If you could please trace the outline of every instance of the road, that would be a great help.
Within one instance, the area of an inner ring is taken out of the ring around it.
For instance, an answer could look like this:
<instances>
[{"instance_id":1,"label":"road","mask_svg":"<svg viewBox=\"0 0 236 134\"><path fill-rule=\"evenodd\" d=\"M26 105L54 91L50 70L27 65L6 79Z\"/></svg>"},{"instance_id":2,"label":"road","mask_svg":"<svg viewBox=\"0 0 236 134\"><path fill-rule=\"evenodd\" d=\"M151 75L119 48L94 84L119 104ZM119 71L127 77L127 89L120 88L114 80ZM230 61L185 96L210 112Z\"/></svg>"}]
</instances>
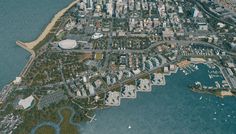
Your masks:
<instances>
[{"instance_id":1,"label":"road","mask_svg":"<svg viewBox=\"0 0 236 134\"><path fill-rule=\"evenodd\" d=\"M61 61L59 61L60 65L60 74L61 72L62 81L63 81L69 95L69 96L74 97L76 96L73 94L68 86L68 85L64 77L63 71L61 70L63 70L63 66Z\"/></svg>"},{"instance_id":2,"label":"road","mask_svg":"<svg viewBox=\"0 0 236 134\"><path fill-rule=\"evenodd\" d=\"M109 34L108 49L106 49L111 51L112 49L113 37L112 39L113 25L114 21L113 23L114 19L114 18L113 15L111 19L113 20L110 22L110 30ZM110 54L109 51L106 51L106 55L104 56L106 56L104 64L102 69L103 69L107 68L109 60L108 62L108 59L110 59L106 57L109 57ZM114 2L113 0L113 4L114 6Z\"/></svg>"},{"instance_id":3,"label":"road","mask_svg":"<svg viewBox=\"0 0 236 134\"><path fill-rule=\"evenodd\" d=\"M178 45L188 45L192 43L197 44L201 44L206 46L210 46L212 47L220 50L223 51L232 56L236 56L236 53L225 50L216 45L212 44L202 41L193 41L177 40L169 40L165 41L160 41L153 44L149 47L145 49L139 50L134 50L128 49L124 50L112 49L94 49L78 50L54 50L51 52L73 52L84 53L101 52L111 53L112 52L119 53L117 52L128 53L143 53L145 51L150 50L155 47L161 44L166 43L171 43L169 44L176 43Z\"/></svg>"},{"instance_id":4,"label":"road","mask_svg":"<svg viewBox=\"0 0 236 134\"><path fill-rule=\"evenodd\" d=\"M226 51L221 48L217 46L216 45L201 41L194 41L176 40L170 40L168 41L161 41L154 43L149 47L145 49L141 50L121 50L115 49L97 50L93 49L83 50L53 50L53 52L76 52L83 53L100 52L104 52L108 53L115 52L120 53L118 52L127 53L142 53L147 52L151 50L155 47L161 44L166 43L176 43L177 45L178 46L183 45L181 46L186 46L193 43L197 44L201 44L206 46L210 46L214 48L218 49L225 52L230 55L235 56L236 56L236 53ZM181 56L177 56L178 58L174 61L172 61L168 63L162 63L162 65L157 68L153 69L154 70L144 71L143 73L136 75L131 78L128 78L124 80L117 82L121 85L128 81L136 80L137 79L146 74L150 74L155 72L155 71L161 67L168 66L177 62L179 62L177 61L183 57ZM73 97L75 97L76 96L72 93L71 92L64 77L62 70L63 66L61 62L60 63L60 70L63 82L65 85L67 89L69 95ZM61 82L57 83L55 85L63 83ZM111 89L111 87L106 89L107 90ZM106 58L107 62L109 58ZM105 66L104 69L107 69Z\"/></svg>"},{"instance_id":5,"label":"road","mask_svg":"<svg viewBox=\"0 0 236 134\"><path fill-rule=\"evenodd\" d=\"M231 26L235 27L235 24L233 23L231 23L222 19L219 18L212 14L203 7L201 3L196 0L190 0L195 3L196 3L196 4L201 10L202 11L204 12L211 17L219 21L220 22L222 22Z\"/></svg>"}]
</instances>

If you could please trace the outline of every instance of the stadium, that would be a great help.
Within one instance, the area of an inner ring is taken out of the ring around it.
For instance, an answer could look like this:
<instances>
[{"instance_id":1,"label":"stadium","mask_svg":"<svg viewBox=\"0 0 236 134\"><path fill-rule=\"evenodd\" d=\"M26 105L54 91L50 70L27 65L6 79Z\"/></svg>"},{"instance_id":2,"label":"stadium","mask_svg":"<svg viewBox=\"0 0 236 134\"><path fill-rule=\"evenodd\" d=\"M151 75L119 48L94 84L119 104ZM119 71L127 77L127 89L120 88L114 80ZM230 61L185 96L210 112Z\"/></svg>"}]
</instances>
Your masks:
<instances>
[{"instance_id":1,"label":"stadium","mask_svg":"<svg viewBox=\"0 0 236 134\"><path fill-rule=\"evenodd\" d=\"M77 47L77 43L76 40L66 39L67 40L63 40L58 43L58 45L60 48L68 50L69 49L73 49Z\"/></svg>"}]
</instances>

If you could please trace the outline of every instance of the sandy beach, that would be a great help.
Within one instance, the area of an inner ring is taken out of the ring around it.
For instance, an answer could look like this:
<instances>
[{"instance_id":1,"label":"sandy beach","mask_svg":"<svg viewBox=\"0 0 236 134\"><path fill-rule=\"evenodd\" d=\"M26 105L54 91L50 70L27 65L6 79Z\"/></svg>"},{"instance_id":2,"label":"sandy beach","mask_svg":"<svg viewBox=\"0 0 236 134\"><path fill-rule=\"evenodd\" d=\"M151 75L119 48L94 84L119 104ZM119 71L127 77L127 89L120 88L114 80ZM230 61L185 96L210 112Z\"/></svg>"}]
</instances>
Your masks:
<instances>
[{"instance_id":1,"label":"sandy beach","mask_svg":"<svg viewBox=\"0 0 236 134\"><path fill-rule=\"evenodd\" d=\"M66 11L72 7L72 6L78 2L80 1L78 0L76 0L74 1L66 7L60 11L55 15L51 21L46 27L44 30L37 39L31 42L23 42L24 46L31 50L38 44L49 34L51 30L54 26L58 19L59 19L64 15Z\"/></svg>"},{"instance_id":2,"label":"sandy beach","mask_svg":"<svg viewBox=\"0 0 236 134\"><path fill-rule=\"evenodd\" d=\"M222 97L227 96L233 96L234 94L230 91L221 91L221 95Z\"/></svg>"},{"instance_id":3,"label":"sandy beach","mask_svg":"<svg viewBox=\"0 0 236 134\"><path fill-rule=\"evenodd\" d=\"M16 44L31 53L31 55L30 59L25 66L19 75L19 77L24 77L24 76L29 68L33 62L35 58L36 55L33 49L36 46L49 34L52 28L53 28L57 21L59 19L64 15L66 11L72 7L72 6L78 2L80 1L78 0L76 0L74 1L66 7L58 12L53 18L49 24L48 24L44 30L37 39L31 42L26 42L16 41Z\"/></svg>"}]
</instances>

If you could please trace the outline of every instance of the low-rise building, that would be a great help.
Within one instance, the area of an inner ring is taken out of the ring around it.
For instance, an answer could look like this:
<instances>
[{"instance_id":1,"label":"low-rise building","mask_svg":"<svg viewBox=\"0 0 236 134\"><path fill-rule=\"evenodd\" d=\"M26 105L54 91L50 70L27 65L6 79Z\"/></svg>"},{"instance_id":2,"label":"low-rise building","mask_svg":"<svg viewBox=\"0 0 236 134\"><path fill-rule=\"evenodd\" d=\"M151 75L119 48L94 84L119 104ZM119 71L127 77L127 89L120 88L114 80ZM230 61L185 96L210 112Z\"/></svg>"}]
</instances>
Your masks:
<instances>
[{"instance_id":1,"label":"low-rise building","mask_svg":"<svg viewBox=\"0 0 236 134\"><path fill-rule=\"evenodd\" d=\"M26 109L30 107L34 99L34 98L31 94L30 96L24 99L20 99L20 102L19 100L18 105L22 107L24 109Z\"/></svg>"},{"instance_id":2,"label":"low-rise building","mask_svg":"<svg viewBox=\"0 0 236 134\"><path fill-rule=\"evenodd\" d=\"M231 76L235 75L234 74L230 68L226 68L229 75Z\"/></svg>"},{"instance_id":3,"label":"low-rise building","mask_svg":"<svg viewBox=\"0 0 236 134\"><path fill-rule=\"evenodd\" d=\"M176 67L176 65L171 64L170 67L170 71L175 71Z\"/></svg>"},{"instance_id":4,"label":"low-rise building","mask_svg":"<svg viewBox=\"0 0 236 134\"><path fill-rule=\"evenodd\" d=\"M95 89L95 88L92 84L88 83L86 83L86 89L90 90L89 91L89 96L94 96L96 94Z\"/></svg>"},{"instance_id":5,"label":"low-rise building","mask_svg":"<svg viewBox=\"0 0 236 134\"><path fill-rule=\"evenodd\" d=\"M164 67L164 73L168 73L169 72L169 68L168 67Z\"/></svg>"},{"instance_id":6,"label":"low-rise building","mask_svg":"<svg viewBox=\"0 0 236 134\"><path fill-rule=\"evenodd\" d=\"M42 109L49 106L54 103L57 103L63 100L67 99L67 97L64 93L64 91L56 91L56 92L43 96L39 99L38 108L39 110L43 110Z\"/></svg>"},{"instance_id":7,"label":"low-rise building","mask_svg":"<svg viewBox=\"0 0 236 134\"><path fill-rule=\"evenodd\" d=\"M166 28L164 32L163 30L163 37L166 38L173 38L174 37L174 33L173 30L169 29L171 28Z\"/></svg>"},{"instance_id":8,"label":"low-rise building","mask_svg":"<svg viewBox=\"0 0 236 134\"><path fill-rule=\"evenodd\" d=\"M21 83L22 82L22 78L20 77L16 77L16 79L12 82L17 85Z\"/></svg>"},{"instance_id":9,"label":"low-rise building","mask_svg":"<svg viewBox=\"0 0 236 134\"><path fill-rule=\"evenodd\" d=\"M165 78L164 74L159 73L155 73L153 74L151 79L153 80L151 81L153 85L165 85Z\"/></svg>"},{"instance_id":10,"label":"low-rise building","mask_svg":"<svg viewBox=\"0 0 236 134\"><path fill-rule=\"evenodd\" d=\"M121 97L124 98L136 98L136 86L134 85L124 85L121 89Z\"/></svg>"},{"instance_id":11,"label":"low-rise building","mask_svg":"<svg viewBox=\"0 0 236 134\"><path fill-rule=\"evenodd\" d=\"M120 104L120 92L114 91L110 91L108 92L107 93L105 99L105 105L110 106L119 106Z\"/></svg>"},{"instance_id":12,"label":"low-rise building","mask_svg":"<svg viewBox=\"0 0 236 134\"><path fill-rule=\"evenodd\" d=\"M150 86L151 83L149 79L138 79L136 83L137 83L137 91L141 91L146 92L144 91L149 92L151 91L151 84Z\"/></svg>"}]
</instances>

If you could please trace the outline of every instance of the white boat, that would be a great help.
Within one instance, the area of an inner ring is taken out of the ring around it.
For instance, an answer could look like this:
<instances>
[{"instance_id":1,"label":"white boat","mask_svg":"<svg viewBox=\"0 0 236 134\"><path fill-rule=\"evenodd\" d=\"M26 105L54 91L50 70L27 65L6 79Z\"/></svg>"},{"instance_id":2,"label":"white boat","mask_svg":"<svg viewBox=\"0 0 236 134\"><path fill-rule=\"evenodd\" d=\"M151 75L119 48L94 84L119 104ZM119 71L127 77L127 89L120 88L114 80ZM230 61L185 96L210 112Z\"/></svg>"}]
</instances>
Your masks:
<instances>
[{"instance_id":1,"label":"white boat","mask_svg":"<svg viewBox=\"0 0 236 134\"><path fill-rule=\"evenodd\" d=\"M202 100L202 96L198 99L201 100Z\"/></svg>"},{"instance_id":2,"label":"white boat","mask_svg":"<svg viewBox=\"0 0 236 134\"><path fill-rule=\"evenodd\" d=\"M186 72L191 73L192 72L191 69L190 70L187 66L185 69L186 69Z\"/></svg>"},{"instance_id":3,"label":"white boat","mask_svg":"<svg viewBox=\"0 0 236 134\"><path fill-rule=\"evenodd\" d=\"M128 129L131 129L131 126L129 124Z\"/></svg>"},{"instance_id":4,"label":"white boat","mask_svg":"<svg viewBox=\"0 0 236 134\"><path fill-rule=\"evenodd\" d=\"M210 75L208 75L210 79L212 79L212 75L208 74Z\"/></svg>"}]
</instances>

